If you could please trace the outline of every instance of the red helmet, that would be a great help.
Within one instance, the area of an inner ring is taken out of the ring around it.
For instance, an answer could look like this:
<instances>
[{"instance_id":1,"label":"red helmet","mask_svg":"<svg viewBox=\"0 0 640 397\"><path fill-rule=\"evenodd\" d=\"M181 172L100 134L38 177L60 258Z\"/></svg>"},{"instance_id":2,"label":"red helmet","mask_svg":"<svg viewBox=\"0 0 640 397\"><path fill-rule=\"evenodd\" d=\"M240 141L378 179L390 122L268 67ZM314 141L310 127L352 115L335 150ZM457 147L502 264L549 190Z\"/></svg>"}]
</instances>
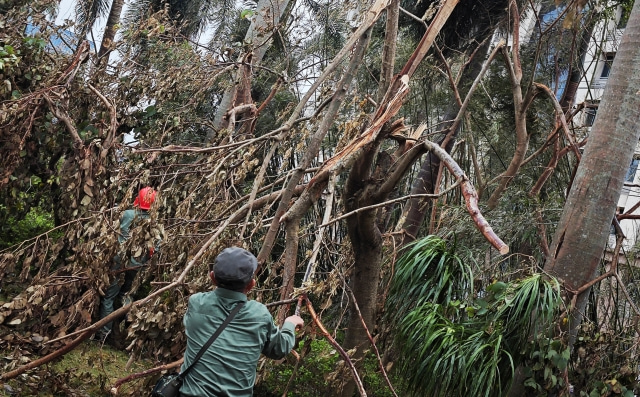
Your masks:
<instances>
[{"instance_id":1,"label":"red helmet","mask_svg":"<svg viewBox=\"0 0 640 397\"><path fill-rule=\"evenodd\" d=\"M133 204L133 205L138 207L144 210L149 210L154 201L156 196L156 191L151 187L145 187L140 190Z\"/></svg>"}]
</instances>

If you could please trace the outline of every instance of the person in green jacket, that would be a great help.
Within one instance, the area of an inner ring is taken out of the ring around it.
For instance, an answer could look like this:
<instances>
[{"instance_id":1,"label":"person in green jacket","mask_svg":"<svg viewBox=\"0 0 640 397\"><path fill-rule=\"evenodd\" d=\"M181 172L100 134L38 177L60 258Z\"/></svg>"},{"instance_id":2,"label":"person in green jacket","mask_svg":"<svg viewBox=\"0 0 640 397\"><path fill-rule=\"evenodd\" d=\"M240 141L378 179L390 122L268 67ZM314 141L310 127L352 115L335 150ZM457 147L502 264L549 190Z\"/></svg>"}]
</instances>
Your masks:
<instances>
[{"instance_id":1,"label":"person in green jacket","mask_svg":"<svg viewBox=\"0 0 640 397\"><path fill-rule=\"evenodd\" d=\"M114 305L117 299L124 299L131 288L139 267L146 263L154 254L157 250L162 239L162 231L146 245L144 251L132 252L129 256L122 252L114 256L111 268L112 280L100 302L99 319L106 317L114 311ZM139 192L133 204L134 208L123 211L120 221L120 232L118 236L118 242L122 249L125 243L130 237L131 228L139 222L151 218L148 212L155 200L157 192L152 187L144 187ZM97 332L95 339L103 342L112 330L113 322L109 322ZM129 257L128 265L123 270L123 257ZM124 273L124 280L121 284L120 273ZM161 230L161 227L154 230Z\"/></svg>"},{"instance_id":2,"label":"person in green jacket","mask_svg":"<svg viewBox=\"0 0 640 397\"><path fill-rule=\"evenodd\" d=\"M189 299L188 308L183 321L187 338L187 345L181 370L183 371L190 366L199 350L208 340L238 302L245 301L246 303L186 376L180 391L180 396L219 397L225 396L242 397L252 396L256 375L257 362L261 354L273 359L280 359L287 355L295 345L295 331L304 325L303 319L295 315L286 318L281 329L276 326L271 314L265 305L254 300L247 300L247 294L255 285L254 274L257 267L257 260L253 254L241 248L231 247L223 250L216 258L209 270L209 276L217 288L210 292L193 294Z\"/></svg>"}]
</instances>

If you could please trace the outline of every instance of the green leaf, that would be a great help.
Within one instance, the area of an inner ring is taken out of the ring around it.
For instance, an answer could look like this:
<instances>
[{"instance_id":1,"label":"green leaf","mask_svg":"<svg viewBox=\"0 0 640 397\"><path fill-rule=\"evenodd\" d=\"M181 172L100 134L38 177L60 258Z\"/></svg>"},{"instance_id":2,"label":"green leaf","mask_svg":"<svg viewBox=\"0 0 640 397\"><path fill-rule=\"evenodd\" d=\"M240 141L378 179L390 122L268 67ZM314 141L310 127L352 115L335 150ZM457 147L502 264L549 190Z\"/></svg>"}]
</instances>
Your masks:
<instances>
[{"instance_id":1,"label":"green leaf","mask_svg":"<svg viewBox=\"0 0 640 397\"><path fill-rule=\"evenodd\" d=\"M496 295L502 294L506 289L507 288L507 284L503 282L496 282L487 286L487 291L491 292Z\"/></svg>"},{"instance_id":2,"label":"green leaf","mask_svg":"<svg viewBox=\"0 0 640 397\"><path fill-rule=\"evenodd\" d=\"M525 387L529 387L537 390L540 387L535 380L536 379L530 378L529 378L524 381L524 385Z\"/></svg>"},{"instance_id":3,"label":"green leaf","mask_svg":"<svg viewBox=\"0 0 640 397\"><path fill-rule=\"evenodd\" d=\"M245 9L243 10L242 10L240 15L241 19L247 19L252 17L255 13L256 12L250 9Z\"/></svg>"},{"instance_id":4,"label":"green leaf","mask_svg":"<svg viewBox=\"0 0 640 397\"><path fill-rule=\"evenodd\" d=\"M156 114L157 112L156 107L153 105L151 105L146 108L144 112L146 117L150 117Z\"/></svg>"}]
</instances>

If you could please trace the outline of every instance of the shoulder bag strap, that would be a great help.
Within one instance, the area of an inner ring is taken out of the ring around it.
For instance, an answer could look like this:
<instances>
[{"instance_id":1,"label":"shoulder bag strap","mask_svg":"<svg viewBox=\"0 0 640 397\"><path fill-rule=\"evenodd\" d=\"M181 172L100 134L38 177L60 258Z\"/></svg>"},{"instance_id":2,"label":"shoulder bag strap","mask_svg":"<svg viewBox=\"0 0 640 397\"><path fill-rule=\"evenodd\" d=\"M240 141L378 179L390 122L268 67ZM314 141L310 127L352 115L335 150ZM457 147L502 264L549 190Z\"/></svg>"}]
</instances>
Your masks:
<instances>
[{"instance_id":1,"label":"shoulder bag strap","mask_svg":"<svg viewBox=\"0 0 640 397\"><path fill-rule=\"evenodd\" d=\"M202 347L197 354L190 366L178 375L182 379L184 379L189 371L193 368L196 363L215 340L231 321L244 305L247 301L241 301L235 306L224 321L209 339Z\"/></svg>"}]
</instances>

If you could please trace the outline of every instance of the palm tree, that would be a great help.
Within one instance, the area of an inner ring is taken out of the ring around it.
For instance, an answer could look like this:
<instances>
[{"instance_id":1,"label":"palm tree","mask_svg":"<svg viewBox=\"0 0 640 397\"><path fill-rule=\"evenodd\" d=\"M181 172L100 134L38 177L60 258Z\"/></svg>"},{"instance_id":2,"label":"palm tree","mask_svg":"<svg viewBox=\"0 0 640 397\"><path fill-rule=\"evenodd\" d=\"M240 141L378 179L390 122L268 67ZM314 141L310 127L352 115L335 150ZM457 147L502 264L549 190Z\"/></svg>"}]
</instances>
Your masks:
<instances>
[{"instance_id":1,"label":"palm tree","mask_svg":"<svg viewBox=\"0 0 640 397\"><path fill-rule=\"evenodd\" d=\"M78 22L80 26L79 37L81 40L86 37L91 28L95 25L97 19L104 17L108 11L108 16L98 55L101 60L106 57L104 61L105 66L108 62L108 56L113 48L113 44L115 39L116 27L119 22L124 4L124 0L113 0L110 5L107 0L91 0L84 2L78 2L76 6L76 14Z\"/></svg>"},{"instance_id":2,"label":"palm tree","mask_svg":"<svg viewBox=\"0 0 640 397\"><path fill-rule=\"evenodd\" d=\"M235 18L230 18L230 14L237 10L236 1L232 0L194 0L190 1L174 0L143 0L132 3L125 16L125 23L130 26L136 26L149 15L166 9L169 18L179 26L180 32L186 38L196 38L208 28L219 30L221 27L233 22ZM251 7L253 1L245 1L243 7Z\"/></svg>"},{"instance_id":3,"label":"palm tree","mask_svg":"<svg viewBox=\"0 0 640 397\"><path fill-rule=\"evenodd\" d=\"M210 25L220 27L230 23L233 19L228 17L229 12L235 9L235 1L229 0L208 1L144 0L132 3L127 12L126 20L129 25L138 25L147 15L167 8L169 17L180 26L181 33L186 37L191 38L198 36ZM76 11L77 18L80 26L79 37L84 38L99 18L108 16L98 55L101 60L113 50L117 27L121 22L121 18L125 0L89 0L77 2ZM247 1L245 6L250 6L251 1Z\"/></svg>"}]
</instances>

